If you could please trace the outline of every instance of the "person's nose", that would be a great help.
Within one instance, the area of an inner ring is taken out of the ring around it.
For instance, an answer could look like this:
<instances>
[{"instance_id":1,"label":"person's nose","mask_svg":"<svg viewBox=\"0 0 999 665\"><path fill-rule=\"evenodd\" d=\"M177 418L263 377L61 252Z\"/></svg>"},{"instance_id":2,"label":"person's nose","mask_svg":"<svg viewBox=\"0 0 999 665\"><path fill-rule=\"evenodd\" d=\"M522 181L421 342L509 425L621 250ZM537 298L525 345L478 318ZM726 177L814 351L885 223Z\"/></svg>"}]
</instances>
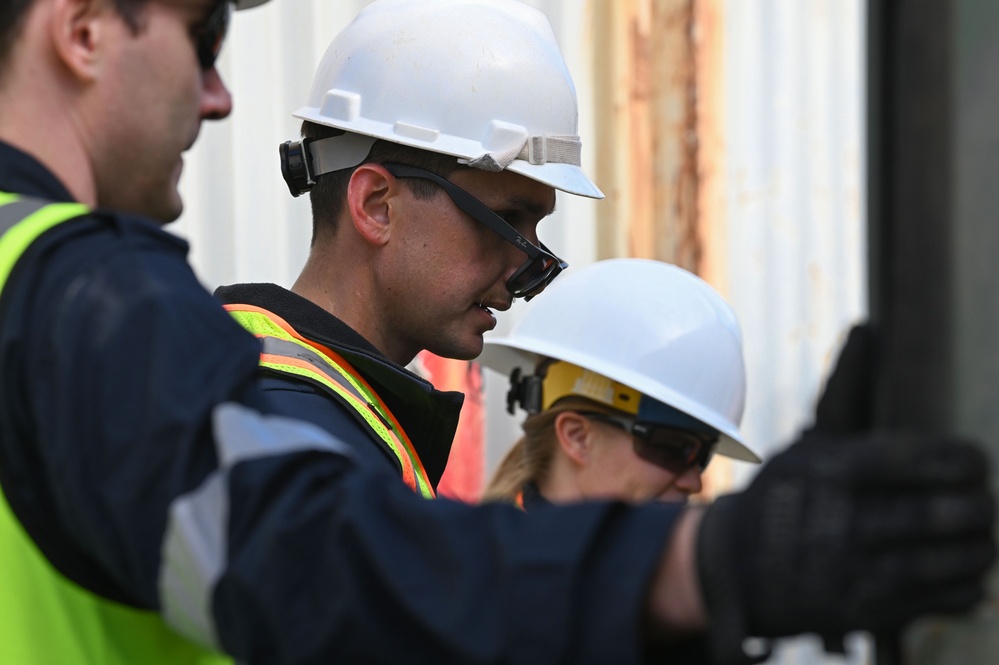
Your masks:
<instances>
[{"instance_id":1,"label":"person's nose","mask_svg":"<svg viewBox=\"0 0 999 665\"><path fill-rule=\"evenodd\" d=\"M509 242L503 241L503 264L504 268L502 278L505 283L524 263L528 258L527 254Z\"/></svg>"},{"instance_id":2,"label":"person's nose","mask_svg":"<svg viewBox=\"0 0 999 665\"><path fill-rule=\"evenodd\" d=\"M500 239L504 247L503 250L504 270L502 278L505 284L510 277L528 261L529 256L515 244L505 239ZM536 226L519 231L524 238L533 245L537 247L539 243Z\"/></svg>"},{"instance_id":3,"label":"person's nose","mask_svg":"<svg viewBox=\"0 0 999 665\"><path fill-rule=\"evenodd\" d=\"M201 115L204 120L219 120L228 116L232 110L232 98L217 69L213 67L203 72L203 84L201 106Z\"/></svg>"},{"instance_id":4,"label":"person's nose","mask_svg":"<svg viewBox=\"0 0 999 665\"><path fill-rule=\"evenodd\" d=\"M689 495L697 494L703 489L702 480L702 471L699 466L694 465L678 477L675 483L675 487L680 490Z\"/></svg>"},{"instance_id":5,"label":"person's nose","mask_svg":"<svg viewBox=\"0 0 999 665\"><path fill-rule=\"evenodd\" d=\"M540 241L538 236L537 229L537 224L531 224L530 227L521 231L522 235L533 245L536 247L539 246Z\"/></svg>"}]
</instances>

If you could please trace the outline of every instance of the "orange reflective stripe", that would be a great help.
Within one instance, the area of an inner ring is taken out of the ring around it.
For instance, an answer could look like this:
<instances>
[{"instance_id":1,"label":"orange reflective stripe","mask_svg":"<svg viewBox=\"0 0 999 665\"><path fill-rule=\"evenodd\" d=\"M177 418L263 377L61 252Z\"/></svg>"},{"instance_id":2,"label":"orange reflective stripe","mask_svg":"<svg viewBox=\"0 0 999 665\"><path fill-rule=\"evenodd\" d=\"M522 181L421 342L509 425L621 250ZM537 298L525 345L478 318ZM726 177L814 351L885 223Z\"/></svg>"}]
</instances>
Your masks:
<instances>
[{"instance_id":1,"label":"orange reflective stripe","mask_svg":"<svg viewBox=\"0 0 999 665\"><path fill-rule=\"evenodd\" d=\"M435 496L434 490L420 458L407 434L397 419L384 402L362 376L358 374L351 364L335 351L327 346L303 337L297 330L281 317L263 308L245 304L225 304L225 309L231 313L245 312L260 315L281 329L284 333L321 354L331 365L340 370L343 374L370 402L363 407L375 410L389 426L385 428L385 432L392 440L385 440L399 459L404 478L412 488L430 498ZM295 366L304 371L316 372L316 367L304 361L288 362L293 359L280 355L281 362ZM266 336L256 331L252 331L259 337ZM356 404L360 401L353 397L352 403ZM334 376L332 380L334 384L338 383Z\"/></svg>"},{"instance_id":2,"label":"orange reflective stripe","mask_svg":"<svg viewBox=\"0 0 999 665\"><path fill-rule=\"evenodd\" d=\"M357 373L349 362L331 348L322 344L308 339L299 334L297 330L281 317L265 309L249 305L226 305L227 311L248 311L263 315L294 338L324 354L330 358L334 364L345 371L358 384L370 402L375 405L381 415L389 421L401 440L405 451L409 457L420 478L426 480L427 487L432 494L433 490L422 462L411 441L399 422L384 402L362 376Z\"/></svg>"},{"instance_id":3,"label":"orange reflective stripe","mask_svg":"<svg viewBox=\"0 0 999 665\"><path fill-rule=\"evenodd\" d=\"M306 361L288 357L263 353L261 357L261 364L280 370L284 366L294 366L308 373L318 373L317 368ZM402 468L402 474L405 484L413 490L419 492L421 488L418 484L414 468L408 455L400 453L397 446L386 440L393 450ZM369 405L363 402L353 395L338 386L336 379L327 374L325 378L332 388L342 397L352 403L355 409L365 416L364 411L370 411ZM384 439L391 436L398 446L402 444L392 431L382 425L374 413L371 418L365 417L366 422L378 431L379 435Z\"/></svg>"}]
</instances>

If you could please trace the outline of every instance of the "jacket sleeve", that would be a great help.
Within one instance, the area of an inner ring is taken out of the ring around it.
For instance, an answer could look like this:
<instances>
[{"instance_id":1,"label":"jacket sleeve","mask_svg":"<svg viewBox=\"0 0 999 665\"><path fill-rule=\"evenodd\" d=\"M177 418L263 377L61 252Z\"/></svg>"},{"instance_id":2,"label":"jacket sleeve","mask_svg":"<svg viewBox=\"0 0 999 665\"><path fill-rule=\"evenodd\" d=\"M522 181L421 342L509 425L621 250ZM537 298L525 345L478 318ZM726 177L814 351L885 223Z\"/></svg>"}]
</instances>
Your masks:
<instances>
[{"instance_id":1,"label":"jacket sleeve","mask_svg":"<svg viewBox=\"0 0 999 665\"><path fill-rule=\"evenodd\" d=\"M674 506L627 507L612 503L598 503L524 513L504 505L472 507L453 502L420 500L393 476L356 457L346 445L317 427L272 414L256 382L258 343L233 322L196 280L182 256L120 241L23 276L19 291L33 295L14 301L24 314L26 352L16 380L27 386L30 408L20 424L32 433L11 461L29 480L12 483L12 505L53 562L80 583L133 605L158 609L183 635L221 648L247 663L294 664L341 662L580 663L641 662L645 590L679 509Z\"/></svg>"}]
</instances>

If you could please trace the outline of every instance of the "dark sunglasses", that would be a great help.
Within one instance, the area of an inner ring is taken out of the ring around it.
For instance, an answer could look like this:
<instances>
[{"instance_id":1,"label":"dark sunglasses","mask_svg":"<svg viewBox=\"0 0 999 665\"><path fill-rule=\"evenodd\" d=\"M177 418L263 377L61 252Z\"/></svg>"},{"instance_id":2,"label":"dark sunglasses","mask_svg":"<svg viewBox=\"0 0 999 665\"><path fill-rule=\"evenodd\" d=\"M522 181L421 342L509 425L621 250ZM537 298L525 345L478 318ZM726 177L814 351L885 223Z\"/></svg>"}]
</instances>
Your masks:
<instances>
[{"instance_id":1,"label":"dark sunglasses","mask_svg":"<svg viewBox=\"0 0 999 665\"><path fill-rule=\"evenodd\" d=\"M221 0L199 28L195 31L196 50L199 63L203 70L209 70L213 68L223 45L228 29L231 11L231 5L230 0Z\"/></svg>"},{"instance_id":2,"label":"dark sunglasses","mask_svg":"<svg viewBox=\"0 0 999 665\"><path fill-rule=\"evenodd\" d=\"M529 300L543 290L568 264L557 257L541 243L536 246L480 201L445 178L421 168L395 163L386 163L382 165L396 178L415 178L428 180L440 186L458 208L491 230L526 254L528 258L506 282L506 288L513 297Z\"/></svg>"},{"instance_id":3,"label":"dark sunglasses","mask_svg":"<svg viewBox=\"0 0 999 665\"><path fill-rule=\"evenodd\" d=\"M662 425L635 421L631 419L598 412L577 412L585 417L619 427L633 436L633 444L636 455L642 459L677 475L682 475L695 465L702 471L706 469L711 459L719 436Z\"/></svg>"}]
</instances>

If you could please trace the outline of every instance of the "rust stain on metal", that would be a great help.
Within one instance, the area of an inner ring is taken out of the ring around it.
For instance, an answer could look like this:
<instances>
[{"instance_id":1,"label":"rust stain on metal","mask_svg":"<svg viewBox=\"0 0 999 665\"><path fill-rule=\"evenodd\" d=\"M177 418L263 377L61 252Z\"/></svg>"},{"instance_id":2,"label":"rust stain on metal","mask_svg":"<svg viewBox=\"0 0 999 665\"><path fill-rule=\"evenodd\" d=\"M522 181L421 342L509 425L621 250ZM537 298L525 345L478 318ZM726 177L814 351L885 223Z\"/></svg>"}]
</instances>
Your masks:
<instances>
[{"instance_id":1,"label":"rust stain on metal","mask_svg":"<svg viewBox=\"0 0 999 665\"><path fill-rule=\"evenodd\" d=\"M634 255L629 240L632 226L644 224L650 213L647 191L648 185L644 180L650 166L642 164L649 151L635 148L649 144L648 127L648 71L642 68L647 62L648 41L646 13L648 0L599 0L593 4L594 18L592 25L595 89L594 103L597 132L597 157L596 179L606 196L597 213L597 259Z\"/></svg>"},{"instance_id":2,"label":"rust stain on metal","mask_svg":"<svg viewBox=\"0 0 999 665\"><path fill-rule=\"evenodd\" d=\"M630 174L631 215L627 218L630 222L628 254L632 256L650 257L655 235L654 220L654 184L648 176L654 169L654 146L656 142L656 130L653 121L655 111L652 105L654 63L652 57L652 36L647 3L636 3L634 13L629 17L627 50L630 77L628 87L629 112L628 134L629 162L624 169Z\"/></svg>"},{"instance_id":3,"label":"rust stain on metal","mask_svg":"<svg viewBox=\"0 0 999 665\"><path fill-rule=\"evenodd\" d=\"M698 170L697 215L699 246L698 274L725 295L729 290L727 208L725 115L724 20L723 0L696 0L695 7L693 44L695 52L694 60L696 69L697 95L696 133L698 138L697 166Z\"/></svg>"},{"instance_id":4,"label":"rust stain on metal","mask_svg":"<svg viewBox=\"0 0 999 665\"><path fill-rule=\"evenodd\" d=\"M728 243L724 121L725 117L724 22L724 0L694 0L691 39L694 86L694 132L698 140L694 156L696 185L695 224L690 233L696 248L696 272L724 295L729 289L729 279L727 253ZM712 497L734 490L735 478L734 462L726 458L716 458L705 474L701 497Z\"/></svg>"},{"instance_id":5,"label":"rust stain on metal","mask_svg":"<svg viewBox=\"0 0 999 665\"><path fill-rule=\"evenodd\" d=\"M697 131L697 82L693 38L694 0L656 0L652 5L652 21L656 37L652 71L654 90L654 124L657 140L653 143L654 157L652 207L654 212L652 245L655 258L670 261L697 273L700 254L700 243L697 231L698 148Z\"/></svg>"},{"instance_id":6,"label":"rust stain on metal","mask_svg":"<svg viewBox=\"0 0 999 665\"><path fill-rule=\"evenodd\" d=\"M698 72L694 34L695 0L606 0L594 3L594 42L598 164L597 178L608 197L598 214L598 234L599 258L630 256L654 258L678 264L697 273L703 248L698 225L699 152L698 129Z\"/></svg>"},{"instance_id":7,"label":"rust stain on metal","mask_svg":"<svg viewBox=\"0 0 999 665\"><path fill-rule=\"evenodd\" d=\"M597 207L597 259L627 256L653 258L674 263L705 277L724 293L726 289L726 199L724 171L724 71L723 0L593 0L591 27L597 137L596 180L608 198ZM733 466L721 459L709 466L701 496L712 496L733 487Z\"/></svg>"},{"instance_id":8,"label":"rust stain on metal","mask_svg":"<svg viewBox=\"0 0 999 665\"><path fill-rule=\"evenodd\" d=\"M618 5L604 0L597 0L593 5L593 19L590 25L593 46L594 96L594 114L597 133L595 145L597 157L595 171L595 179L607 198L597 209L596 230L597 259L604 259L623 255L617 251L616 225L615 221L621 213L625 198L618 169L620 147L617 141L618 127L623 124L619 119L624 102L619 99L620 85L616 74L617 54L619 39L616 35L617 27Z\"/></svg>"}]
</instances>

